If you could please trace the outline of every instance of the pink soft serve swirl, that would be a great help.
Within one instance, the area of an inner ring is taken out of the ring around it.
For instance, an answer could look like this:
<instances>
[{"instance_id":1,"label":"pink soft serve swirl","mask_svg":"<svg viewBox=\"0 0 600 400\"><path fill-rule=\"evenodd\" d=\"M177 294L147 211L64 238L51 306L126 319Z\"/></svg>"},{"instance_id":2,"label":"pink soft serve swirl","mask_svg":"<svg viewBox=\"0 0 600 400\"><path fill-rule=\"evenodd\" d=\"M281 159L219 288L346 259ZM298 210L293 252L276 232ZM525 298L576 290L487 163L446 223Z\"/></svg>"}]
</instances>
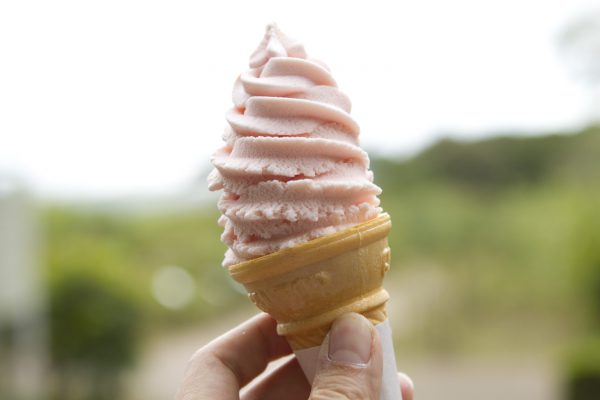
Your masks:
<instances>
[{"instance_id":1,"label":"pink soft serve swirl","mask_svg":"<svg viewBox=\"0 0 600 400\"><path fill-rule=\"evenodd\" d=\"M221 240L228 246L223 265L228 266L274 252L349 227L376 217L381 212L378 196L381 191L374 183L368 156L358 145L359 126L350 115L351 105L349 98L339 90L327 67L323 63L308 58L302 45L282 34L276 26L270 25L267 29L264 39L250 58L250 69L242 73L235 83L233 91L234 106L227 114L228 127L224 137L226 144L213 155L212 162L215 167L209 177L209 190L224 190L218 205L222 215L218 222L225 228Z\"/></svg>"}]
</instances>

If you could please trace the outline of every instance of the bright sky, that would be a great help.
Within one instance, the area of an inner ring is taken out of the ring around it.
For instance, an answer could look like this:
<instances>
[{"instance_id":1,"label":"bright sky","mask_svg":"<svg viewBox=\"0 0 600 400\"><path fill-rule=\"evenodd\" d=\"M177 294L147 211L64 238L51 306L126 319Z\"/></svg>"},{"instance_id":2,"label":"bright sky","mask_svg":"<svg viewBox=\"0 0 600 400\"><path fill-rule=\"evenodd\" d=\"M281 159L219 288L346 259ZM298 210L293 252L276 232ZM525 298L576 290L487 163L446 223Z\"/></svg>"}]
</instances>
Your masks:
<instances>
[{"instance_id":1,"label":"bright sky","mask_svg":"<svg viewBox=\"0 0 600 400\"><path fill-rule=\"evenodd\" d=\"M556 51L556 35L573 19L592 7L596 0L412 1L369 2L320 0L296 2L272 1L132 1L128 0L88 2L76 1L9 1L0 3L0 174L20 177L38 194L52 197L104 197L146 194L167 194L192 185L205 185L198 178L209 166L209 156L221 143L225 112L231 105L231 89L236 76L247 67L248 57L260 41L266 24L275 21L285 33L303 42L309 54L327 63L340 86L353 100L353 114L361 126L361 141L368 150L409 154L447 133L466 138L512 130L536 132L585 124L589 105L585 90L571 80Z\"/></svg>"}]
</instances>

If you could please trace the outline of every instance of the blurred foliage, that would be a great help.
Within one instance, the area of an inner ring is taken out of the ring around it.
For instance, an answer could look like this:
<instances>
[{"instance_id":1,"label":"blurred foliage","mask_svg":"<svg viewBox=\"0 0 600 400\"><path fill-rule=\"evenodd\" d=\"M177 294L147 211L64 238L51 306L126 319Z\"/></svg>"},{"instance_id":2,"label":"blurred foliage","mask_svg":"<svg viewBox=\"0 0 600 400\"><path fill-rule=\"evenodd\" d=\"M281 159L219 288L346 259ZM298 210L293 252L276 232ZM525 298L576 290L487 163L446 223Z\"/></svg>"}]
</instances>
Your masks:
<instances>
[{"instance_id":1,"label":"blurred foliage","mask_svg":"<svg viewBox=\"0 0 600 400\"><path fill-rule=\"evenodd\" d=\"M383 188L382 205L393 216L394 226L390 239L396 264L402 269L419 268L424 262L442 271L451 272L453 288L461 297L458 314L484 318L494 306L498 312L547 313L565 312L585 293L597 294L592 277L598 269L597 249L600 221L600 127L593 126L578 133L535 137L501 137L472 142L443 140L411 159L403 161L373 157L372 164L377 183ZM219 267L225 247L219 240L221 229L216 222L218 215L214 204L202 208L153 214L99 210L94 208L56 206L46 209L44 215L47 237L48 281L70 273L83 271L128 294L139 309L145 326L162 327L197 322L245 301L225 272ZM198 291L194 302L182 310L174 311L163 308L153 299L151 290L153 274L165 265L179 265L195 277Z\"/></svg>"},{"instance_id":2,"label":"blurred foliage","mask_svg":"<svg viewBox=\"0 0 600 400\"><path fill-rule=\"evenodd\" d=\"M117 398L119 391L119 372L133 361L135 353L139 318L134 304L122 293L88 274L79 273L66 275L53 285L50 292L49 314L50 328L50 354L52 362L52 370L56 378L53 397L57 399L73 399L90 398L107 400ZM69 374L72 370L77 370L79 391L75 391Z\"/></svg>"},{"instance_id":3,"label":"blurred foliage","mask_svg":"<svg viewBox=\"0 0 600 400\"><path fill-rule=\"evenodd\" d=\"M412 186L427 183L444 183L479 192L488 190L497 191L512 188L519 185L532 185L550 181L551 179L560 177L588 182L600 179L598 155L600 151L600 127L592 126L575 135L556 134L536 137L515 137L505 136L474 142L460 142L449 139L442 140L408 161L400 161L382 158L373 160L372 164L378 184L384 188L385 196L395 196L406 191L408 185Z\"/></svg>"},{"instance_id":4,"label":"blurred foliage","mask_svg":"<svg viewBox=\"0 0 600 400\"><path fill-rule=\"evenodd\" d=\"M219 241L221 229L216 223L217 215L215 211L195 210L171 214L145 215L136 215L63 207L52 207L45 211L45 224L47 231L48 280L52 281L66 274L82 271L130 295L143 316L143 324L148 327L165 327L188 323L195 323L232 306L244 297L235 291L226 273L219 267L225 247ZM184 309L176 312L165 309L156 302L151 291L153 275L160 267L176 265L187 270L196 280L198 294L193 303Z\"/></svg>"},{"instance_id":5,"label":"blurred foliage","mask_svg":"<svg viewBox=\"0 0 600 400\"><path fill-rule=\"evenodd\" d=\"M425 317L420 316L412 335L400 337L410 349L418 346L435 351L463 351L467 348L490 350L497 344L518 338L515 349L553 346L584 325L598 313L595 303L599 296L600 267L597 261L600 227L600 127L594 126L577 133L536 137L501 137L471 142L443 140L410 160L376 158L371 161L377 182L384 190L381 197L383 208L392 215L394 225L390 239L395 267L391 272L403 279L425 273L432 273L444 282L430 288L419 282L422 292L434 291L420 297L429 297Z\"/></svg>"},{"instance_id":6,"label":"blurred foliage","mask_svg":"<svg viewBox=\"0 0 600 400\"><path fill-rule=\"evenodd\" d=\"M382 205L392 216L394 225L390 236L394 265L386 285L390 291L407 290L406 281L417 288L411 300L425 304L411 319L411 329L397 338L401 347L439 353L493 348L499 334L503 343L511 343L512 351L534 351L535 346L560 346L565 340L595 329L600 323L600 127L593 126L578 132L535 137L504 137L468 142L446 139L408 160L372 157L376 182L383 188ZM125 293L131 312L140 317L142 334L198 323L247 302L220 265L225 247L219 241L221 229L217 224L217 208L212 204L202 208L150 214L65 206L48 207L43 214L47 233L48 281L57 299L79 298L100 314L115 319L106 309L122 309L113 293ZM160 305L152 296L152 280L157 269L172 264L187 270L195 279L197 297L183 309L171 310ZM92 333L99 321L84 318L82 305L80 328L86 343L63 344L66 354L84 355L83 349L98 339ZM57 315L69 314L72 301L61 300L51 319L56 335L71 335L70 329ZM104 321L106 332L118 331L121 319ZM92 278L99 286L85 289ZM82 282L68 279L84 275ZM60 282L70 282L68 291Z\"/></svg>"},{"instance_id":7,"label":"blurred foliage","mask_svg":"<svg viewBox=\"0 0 600 400\"><path fill-rule=\"evenodd\" d=\"M573 254L574 271L577 281L576 287L581 288L587 304L589 304L589 320L593 327L600 330L600 203L593 203L585 207L581 207L578 211L578 218L574 236L575 240L571 243L571 247Z\"/></svg>"},{"instance_id":8,"label":"blurred foliage","mask_svg":"<svg viewBox=\"0 0 600 400\"><path fill-rule=\"evenodd\" d=\"M134 362L145 337L159 332L164 329L173 329L186 324L196 324L245 300L245 296L235 291L226 273L220 266L224 247L219 241L220 229L216 223L217 213L197 210L172 214L141 215L88 208L53 206L45 210L43 217L46 232L47 280L50 298L49 316L52 371L53 375L52 396L57 399L119 399L121 371ZM197 297L181 310L170 310L160 305L153 297L152 286L154 275L161 267L177 264L195 277Z\"/></svg>"},{"instance_id":9,"label":"blurred foliage","mask_svg":"<svg viewBox=\"0 0 600 400\"><path fill-rule=\"evenodd\" d=\"M567 400L597 400L600 396L600 336L582 339L575 348L571 349L571 353L567 363Z\"/></svg>"}]
</instances>

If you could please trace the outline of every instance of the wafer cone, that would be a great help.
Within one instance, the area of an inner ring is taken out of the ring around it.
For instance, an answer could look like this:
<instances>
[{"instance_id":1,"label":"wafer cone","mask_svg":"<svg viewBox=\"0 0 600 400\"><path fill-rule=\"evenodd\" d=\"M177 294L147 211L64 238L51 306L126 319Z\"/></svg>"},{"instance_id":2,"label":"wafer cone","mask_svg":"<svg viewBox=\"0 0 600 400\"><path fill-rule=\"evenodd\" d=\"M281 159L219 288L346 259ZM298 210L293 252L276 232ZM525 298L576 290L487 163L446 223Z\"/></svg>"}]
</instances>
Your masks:
<instances>
[{"instance_id":1,"label":"wafer cone","mask_svg":"<svg viewBox=\"0 0 600 400\"><path fill-rule=\"evenodd\" d=\"M231 266L229 272L234 279L245 286L249 297L256 306L276 319L278 333L286 337L294 351L319 346L336 318L347 312L355 312L363 315L376 325L387 319L386 305L389 295L383 288L383 277L390 267L390 250L387 239L391 226L390 217L386 212L374 219L341 231L265 256Z\"/></svg>"},{"instance_id":2,"label":"wafer cone","mask_svg":"<svg viewBox=\"0 0 600 400\"><path fill-rule=\"evenodd\" d=\"M386 212L374 219L341 231L271 254L231 266L228 270L234 279L245 286L249 297L256 306L276 319L278 334L286 337L294 352L309 382L313 380L316 368L319 347L329 331L334 320L346 312L354 312L362 314L376 326L380 336L383 352L383 373L380 400L402 400L398 383L391 331L387 320L386 305L389 296L383 287L383 277L390 267L391 254L387 239L391 226L390 217Z\"/></svg>"}]
</instances>

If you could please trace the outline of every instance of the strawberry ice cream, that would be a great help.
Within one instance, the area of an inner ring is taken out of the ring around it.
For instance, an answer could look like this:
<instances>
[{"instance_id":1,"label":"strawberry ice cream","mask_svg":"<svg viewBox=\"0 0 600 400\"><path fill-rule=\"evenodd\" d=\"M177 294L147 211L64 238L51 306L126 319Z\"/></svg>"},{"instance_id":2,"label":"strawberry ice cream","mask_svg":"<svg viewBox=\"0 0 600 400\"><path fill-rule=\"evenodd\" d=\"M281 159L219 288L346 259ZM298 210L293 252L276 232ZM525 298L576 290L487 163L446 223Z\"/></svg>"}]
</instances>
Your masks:
<instances>
[{"instance_id":1,"label":"strawberry ice cream","mask_svg":"<svg viewBox=\"0 0 600 400\"><path fill-rule=\"evenodd\" d=\"M233 107L227 114L228 127L224 136L225 146L215 153L212 159L215 168L209 176L209 190L224 190L218 205L222 215L219 221L224 228L222 240L228 246L223 265L228 266L284 249L349 227L376 217L381 213L378 196L381 191L374 183L368 156L358 145L359 126L350 114L351 106L349 98L339 90L327 67L321 62L308 58L302 45L282 34L276 26L269 26L263 40L250 59L250 69L242 73L235 83L233 91Z\"/></svg>"}]
</instances>

